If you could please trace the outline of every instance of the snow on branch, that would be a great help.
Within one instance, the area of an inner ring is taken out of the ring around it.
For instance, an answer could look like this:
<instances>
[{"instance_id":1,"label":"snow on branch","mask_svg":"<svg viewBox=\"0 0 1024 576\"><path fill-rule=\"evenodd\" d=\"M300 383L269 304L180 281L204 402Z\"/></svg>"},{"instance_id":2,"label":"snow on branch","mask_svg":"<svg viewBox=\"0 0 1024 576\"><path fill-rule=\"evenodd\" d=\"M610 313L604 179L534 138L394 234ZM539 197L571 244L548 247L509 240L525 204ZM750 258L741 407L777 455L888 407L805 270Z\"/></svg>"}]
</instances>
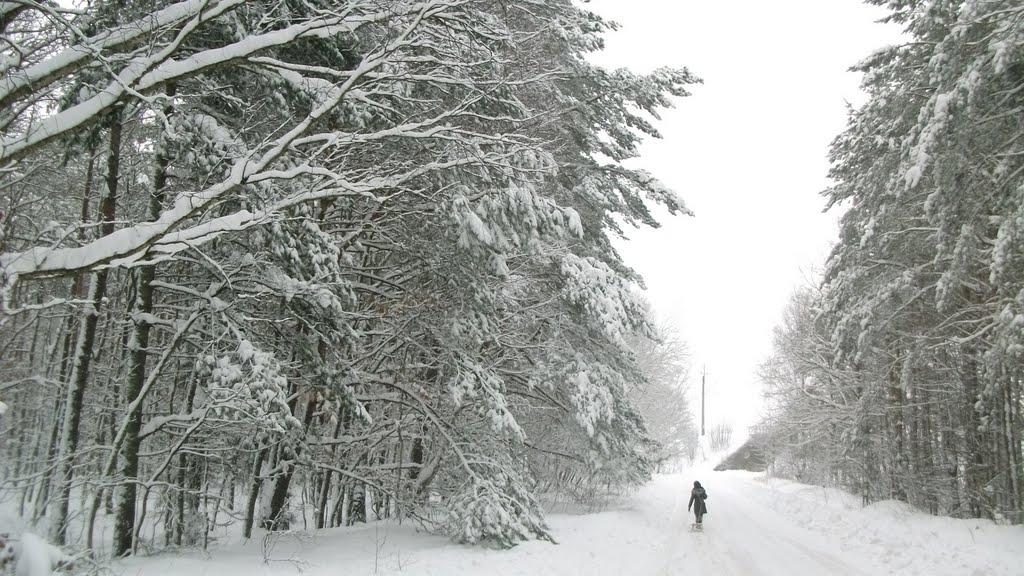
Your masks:
<instances>
[{"instance_id":1,"label":"snow on branch","mask_svg":"<svg viewBox=\"0 0 1024 576\"><path fill-rule=\"evenodd\" d=\"M15 100L70 74L79 68L89 65L91 57L149 37L164 29L192 19L202 22L210 20L237 6L244 4L246 0L224 0L211 4L210 0L187 0L169 6L150 14L146 18L105 31L90 38L86 38L49 58L22 70L12 71L0 78L0 108L9 105Z\"/></svg>"}]
</instances>

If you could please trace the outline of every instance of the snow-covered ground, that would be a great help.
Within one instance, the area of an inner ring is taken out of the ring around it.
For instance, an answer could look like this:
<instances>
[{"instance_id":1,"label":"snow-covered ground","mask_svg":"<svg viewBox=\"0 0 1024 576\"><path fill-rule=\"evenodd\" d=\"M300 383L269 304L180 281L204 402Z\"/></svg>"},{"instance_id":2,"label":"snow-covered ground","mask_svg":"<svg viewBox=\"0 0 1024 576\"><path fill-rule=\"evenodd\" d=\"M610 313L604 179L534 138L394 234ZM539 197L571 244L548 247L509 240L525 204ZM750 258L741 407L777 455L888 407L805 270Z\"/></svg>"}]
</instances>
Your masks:
<instances>
[{"instance_id":1,"label":"snow-covered ground","mask_svg":"<svg viewBox=\"0 0 1024 576\"><path fill-rule=\"evenodd\" d=\"M884 575L975 576L1024 575L1024 526L998 526L988 521L935 518L890 501L862 508L857 498L837 491L766 478L747 472L704 472L662 476L603 512L591 514L553 514L548 518L559 545L531 541L506 551L452 544L446 538L418 533L414 525L376 524L253 540L246 544L228 543L205 554L195 551L134 558L114 565L114 574L176 576L245 576L303 574L308 576L361 575L608 575ZM704 532L691 532L692 517L687 511L688 490L693 479L699 479L710 493Z\"/></svg>"}]
</instances>

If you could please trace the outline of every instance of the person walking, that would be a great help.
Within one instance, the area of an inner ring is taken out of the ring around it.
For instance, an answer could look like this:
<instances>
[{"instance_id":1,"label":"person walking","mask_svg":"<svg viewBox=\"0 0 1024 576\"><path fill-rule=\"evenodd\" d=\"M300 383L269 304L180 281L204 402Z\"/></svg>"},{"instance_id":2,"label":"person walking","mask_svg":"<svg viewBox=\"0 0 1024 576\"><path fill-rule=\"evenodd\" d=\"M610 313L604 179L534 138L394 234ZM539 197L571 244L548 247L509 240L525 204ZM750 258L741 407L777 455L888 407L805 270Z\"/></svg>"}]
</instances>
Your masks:
<instances>
[{"instance_id":1,"label":"person walking","mask_svg":"<svg viewBox=\"0 0 1024 576\"><path fill-rule=\"evenodd\" d=\"M688 506L688 512L692 509L695 515L696 521L695 527L702 527L702 518L707 512L707 507L705 501L707 498L706 490L702 487L699 481L694 481Z\"/></svg>"}]
</instances>

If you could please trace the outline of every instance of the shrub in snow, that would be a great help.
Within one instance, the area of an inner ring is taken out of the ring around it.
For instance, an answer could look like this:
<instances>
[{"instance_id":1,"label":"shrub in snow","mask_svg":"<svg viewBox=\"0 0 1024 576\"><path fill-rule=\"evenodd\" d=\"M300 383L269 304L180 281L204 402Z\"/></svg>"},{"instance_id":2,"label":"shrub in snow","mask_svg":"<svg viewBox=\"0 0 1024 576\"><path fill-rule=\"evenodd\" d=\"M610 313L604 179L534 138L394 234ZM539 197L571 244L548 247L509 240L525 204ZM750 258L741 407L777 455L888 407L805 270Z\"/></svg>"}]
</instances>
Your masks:
<instances>
[{"instance_id":1,"label":"shrub in snow","mask_svg":"<svg viewBox=\"0 0 1024 576\"><path fill-rule=\"evenodd\" d=\"M60 549L34 534L26 532L22 536L20 545L16 545L4 535L0 535L0 569L14 561L16 576L50 576L54 569L70 566L73 559Z\"/></svg>"},{"instance_id":2,"label":"shrub in snow","mask_svg":"<svg viewBox=\"0 0 1024 576\"><path fill-rule=\"evenodd\" d=\"M491 543L503 548L511 547L524 540L535 538L553 541L547 531L541 510L533 496L519 481L504 474L499 474L497 479L474 477L464 490L454 496L449 503L449 532L456 541L466 543Z\"/></svg>"},{"instance_id":3,"label":"shrub in snow","mask_svg":"<svg viewBox=\"0 0 1024 576\"><path fill-rule=\"evenodd\" d=\"M8 534L0 534L0 571L3 571L7 565L13 562L14 558L14 553L13 544L9 542L9 538Z\"/></svg>"}]
</instances>

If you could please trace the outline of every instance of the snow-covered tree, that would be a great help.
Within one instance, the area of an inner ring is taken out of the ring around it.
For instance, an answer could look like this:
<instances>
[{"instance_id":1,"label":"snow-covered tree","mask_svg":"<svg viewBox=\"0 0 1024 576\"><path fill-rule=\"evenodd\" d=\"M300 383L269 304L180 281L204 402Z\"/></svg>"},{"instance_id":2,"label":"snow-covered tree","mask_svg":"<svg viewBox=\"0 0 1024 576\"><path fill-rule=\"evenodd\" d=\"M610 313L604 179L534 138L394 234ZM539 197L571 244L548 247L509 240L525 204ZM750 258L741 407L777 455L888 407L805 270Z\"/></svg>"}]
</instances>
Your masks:
<instances>
[{"instance_id":1,"label":"snow-covered tree","mask_svg":"<svg viewBox=\"0 0 1024 576\"><path fill-rule=\"evenodd\" d=\"M5 325L0 346L20 353L4 357L14 405L39 408L12 411L22 435L14 443L27 467L7 476L39 517L48 514L55 537L92 546L95 524L102 514L114 519L114 555L128 554L140 544L146 524L162 523L165 544L202 545L219 512L239 508L247 537L255 524L277 530L290 525L296 494L313 494L317 527L395 515L437 519L421 511L439 501L450 512L439 525L459 540L511 545L527 537L548 537L536 493L549 457L573 462L604 488L642 482L653 467L653 446L627 392L644 381L626 342L652 329L631 287L636 278L610 246L618 224L652 225L651 204L686 213L681 201L649 174L623 167L643 137L658 135L649 119L696 80L684 70L661 69L647 76L601 69L585 60L611 26L568 0L508 4L478 0L287 2L185 0L135 6L103 1L69 12L30 2L10 16L18 25L39 24L53 40L4 70L0 90L0 188L4 209L0 262ZM70 510L76 488L88 495L85 511ZM72 511L84 518L83 534L67 531ZM43 218L29 217L32 205L44 206Z\"/></svg>"},{"instance_id":2,"label":"snow-covered tree","mask_svg":"<svg viewBox=\"0 0 1024 576\"><path fill-rule=\"evenodd\" d=\"M631 389L629 395L642 415L651 437L660 444L659 458L667 463L676 462L692 458L698 446L698 430L687 398L689 369L686 345L681 339L676 328L663 322L654 322L656 339L639 337L630 341L646 383Z\"/></svg>"},{"instance_id":3,"label":"snow-covered tree","mask_svg":"<svg viewBox=\"0 0 1024 576\"><path fill-rule=\"evenodd\" d=\"M827 192L831 204L845 204L840 240L826 267L822 293L815 301L822 324L812 331L829 342L824 365L812 371L820 385L843 396L837 408L855 421L838 439L839 445L856 450L861 469L855 475L865 498L890 497L908 500L935 512L1020 519L1024 504L1022 433L1021 324L1024 281L1019 264L1022 175L1019 106L1021 39L1019 22L1024 6L1012 1L871 2L891 8L891 19L904 25L909 41L881 51L859 65L870 100L861 108L851 111L849 126L832 147L834 187ZM789 354L782 350L783 363L793 364Z\"/></svg>"}]
</instances>

